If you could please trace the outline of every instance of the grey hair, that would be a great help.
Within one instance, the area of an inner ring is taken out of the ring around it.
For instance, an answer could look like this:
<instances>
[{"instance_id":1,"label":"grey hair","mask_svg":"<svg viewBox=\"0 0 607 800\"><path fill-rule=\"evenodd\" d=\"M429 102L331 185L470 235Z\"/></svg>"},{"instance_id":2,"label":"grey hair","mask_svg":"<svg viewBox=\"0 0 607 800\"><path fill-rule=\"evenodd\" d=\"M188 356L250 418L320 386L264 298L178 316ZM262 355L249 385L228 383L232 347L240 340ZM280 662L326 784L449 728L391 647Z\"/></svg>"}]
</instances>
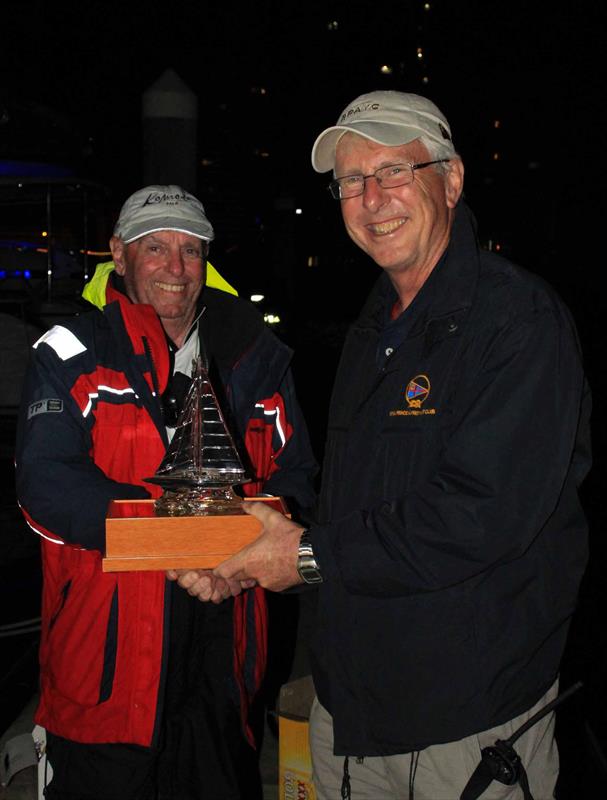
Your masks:
<instances>
[{"instance_id":1,"label":"grey hair","mask_svg":"<svg viewBox=\"0 0 607 800\"><path fill-rule=\"evenodd\" d=\"M460 157L450 141L446 140L443 144L431 139L424 134L421 134L418 139L428 152L430 161L438 161L442 159L451 159ZM448 163L438 163L431 168L440 173L445 174L449 171L450 167ZM331 172L334 179L336 176L335 166Z\"/></svg>"},{"instance_id":2,"label":"grey hair","mask_svg":"<svg viewBox=\"0 0 607 800\"><path fill-rule=\"evenodd\" d=\"M437 161L443 159L447 159L460 158L451 142L446 140L444 144L431 139L423 134L418 139L428 152L430 161ZM434 169L438 172L445 173L449 171L449 164L444 163L434 165Z\"/></svg>"}]
</instances>

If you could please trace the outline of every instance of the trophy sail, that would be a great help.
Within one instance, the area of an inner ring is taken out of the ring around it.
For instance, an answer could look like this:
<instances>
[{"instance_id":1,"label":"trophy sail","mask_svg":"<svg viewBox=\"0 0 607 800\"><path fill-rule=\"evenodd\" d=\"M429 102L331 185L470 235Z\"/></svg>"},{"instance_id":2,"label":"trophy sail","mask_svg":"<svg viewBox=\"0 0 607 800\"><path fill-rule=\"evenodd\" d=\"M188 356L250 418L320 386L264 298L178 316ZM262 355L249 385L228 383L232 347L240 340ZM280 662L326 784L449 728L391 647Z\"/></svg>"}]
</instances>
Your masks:
<instances>
[{"instance_id":1,"label":"trophy sail","mask_svg":"<svg viewBox=\"0 0 607 800\"><path fill-rule=\"evenodd\" d=\"M197 515L242 513L241 506L242 499L233 493L233 486L249 482L233 440L228 430L216 396L201 357L193 361L192 382L177 422L175 432L166 454L154 476L145 480L160 485L164 488L164 494L156 502L156 512L163 515Z\"/></svg>"}]
</instances>

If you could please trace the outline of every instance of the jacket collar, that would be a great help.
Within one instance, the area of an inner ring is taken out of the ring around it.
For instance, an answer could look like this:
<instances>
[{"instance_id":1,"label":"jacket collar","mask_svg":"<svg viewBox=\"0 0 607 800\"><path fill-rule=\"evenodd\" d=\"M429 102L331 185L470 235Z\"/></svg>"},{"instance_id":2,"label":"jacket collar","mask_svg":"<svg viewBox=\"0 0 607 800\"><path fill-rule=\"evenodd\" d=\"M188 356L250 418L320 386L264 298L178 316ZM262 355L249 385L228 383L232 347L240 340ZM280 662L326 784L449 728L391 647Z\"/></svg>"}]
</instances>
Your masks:
<instances>
[{"instance_id":1,"label":"jacket collar","mask_svg":"<svg viewBox=\"0 0 607 800\"><path fill-rule=\"evenodd\" d=\"M103 310L111 316L118 308L135 355L150 355L152 359L159 390L161 394L168 382L170 363L167 338L161 323L153 307L147 304L136 304L131 301L122 290L121 281L117 275L113 274L108 282L106 290L106 306Z\"/></svg>"}]
</instances>

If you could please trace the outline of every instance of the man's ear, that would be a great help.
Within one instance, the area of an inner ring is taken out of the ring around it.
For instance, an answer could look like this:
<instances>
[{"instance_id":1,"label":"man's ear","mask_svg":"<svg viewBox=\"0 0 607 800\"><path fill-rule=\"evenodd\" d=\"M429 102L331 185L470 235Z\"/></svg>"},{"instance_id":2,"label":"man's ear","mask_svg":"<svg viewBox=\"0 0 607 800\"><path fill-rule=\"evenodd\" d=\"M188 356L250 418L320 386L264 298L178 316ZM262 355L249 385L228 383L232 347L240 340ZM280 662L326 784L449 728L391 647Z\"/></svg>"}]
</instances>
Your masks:
<instances>
[{"instance_id":1,"label":"man's ear","mask_svg":"<svg viewBox=\"0 0 607 800\"><path fill-rule=\"evenodd\" d=\"M464 166L462 161L459 157L455 157L450 161L448 171L445 180L445 187L446 203L449 208L455 208L463 192L464 180Z\"/></svg>"},{"instance_id":2,"label":"man's ear","mask_svg":"<svg viewBox=\"0 0 607 800\"><path fill-rule=\"evenodd\" d=\"M125 252L126 246L120 238L116 236L112 236L110 240L110 248L112 255L113 261L115 265L116 273L121 276L124 276L126 271Z\"/></svg>"}]
</instances>

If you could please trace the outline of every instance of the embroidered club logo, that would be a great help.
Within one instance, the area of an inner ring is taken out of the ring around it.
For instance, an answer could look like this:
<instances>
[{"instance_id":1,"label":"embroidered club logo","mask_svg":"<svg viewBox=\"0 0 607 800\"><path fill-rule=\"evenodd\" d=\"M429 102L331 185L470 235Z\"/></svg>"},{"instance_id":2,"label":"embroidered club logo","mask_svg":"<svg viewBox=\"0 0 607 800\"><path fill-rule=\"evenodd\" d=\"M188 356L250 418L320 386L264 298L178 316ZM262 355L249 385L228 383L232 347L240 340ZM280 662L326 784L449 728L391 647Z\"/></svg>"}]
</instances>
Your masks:
<instances>
[{"instance_id":1,"label":"embroidered club logo","mask_svg":"<svg viewBox=\"0 0 607 800\"><path fill-rule=\"evenodd\" d=\"M405 398L409 407L419 409L428 397L430 392L431 387L429 378L425 375L418 375L413 378L406 387L405 394Z\"/></svg>"}]
</instances>

